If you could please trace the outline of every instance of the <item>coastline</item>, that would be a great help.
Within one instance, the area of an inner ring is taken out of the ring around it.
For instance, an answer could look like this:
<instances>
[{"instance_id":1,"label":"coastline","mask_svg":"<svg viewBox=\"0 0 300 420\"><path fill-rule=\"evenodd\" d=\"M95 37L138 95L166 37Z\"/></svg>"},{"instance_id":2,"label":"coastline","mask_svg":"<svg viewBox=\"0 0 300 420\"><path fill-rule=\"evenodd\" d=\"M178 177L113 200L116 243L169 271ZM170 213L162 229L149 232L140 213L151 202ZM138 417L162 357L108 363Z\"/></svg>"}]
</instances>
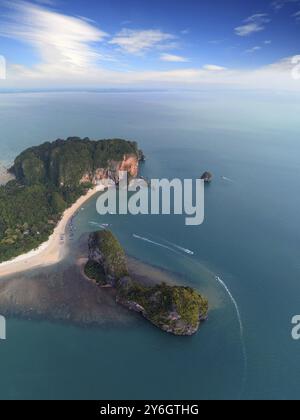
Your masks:
<instances>
[{"instance_id":1,"label":"coastline","mask_svg":"<svg viewBox=\"0 0 300 420\"><path fill-rule=\"evenodd\" d=\"M53 234L49 237L48 241L41 244L38 248L27 253L19 256L9 261L4 262L0 264L0 277L8 276L12 274L18 273L42 266L44 267L56 264L62 260L65 255L66 245L60 243L60 239L61 235L65 235L67 226L72 217L81 206L96 194L104 190L106 186L100 185L89 190L87 194L79 198L71 207L66 210L58 224L55 228Z\"/></svg>"},{"instance_id":2,"label":"coastline","mask_svg":"<svg viewBox=\"0 0 300 420\"><path fill-rule=\"evenodd\" d=\"M135 322L144 322L140 315L131 311L116 302L116 290L110 287L99 287L96 282L87 277L84 272L84 266L88 258L88 248L87 243L88 233L84 233L78 240L71 243L66 252L71 257L63 264L51 265L35 272L30 270L17 273L15 275L0 279L0 300L1 314L9 318L40 321L70 325L82 328L125 326L136 325ZM157 266L151 265L133 257L128 256L129 271L136 281L146 286L153 286L162 282L172 285L178 285L182 283L182 279L176 274Z\"/></svg>"},{"instance_id":3,"label":"coastline","mask_svg":"<svg viewBox=\"0 0 300 420\"><path fill-rule=\"evenodd\" d=\"M11 174L8 171L6 167L1 161L0 164L0 186L2 186L6 184L8 182L15 179L15 177Z\"/></svg>"}]
</instances>

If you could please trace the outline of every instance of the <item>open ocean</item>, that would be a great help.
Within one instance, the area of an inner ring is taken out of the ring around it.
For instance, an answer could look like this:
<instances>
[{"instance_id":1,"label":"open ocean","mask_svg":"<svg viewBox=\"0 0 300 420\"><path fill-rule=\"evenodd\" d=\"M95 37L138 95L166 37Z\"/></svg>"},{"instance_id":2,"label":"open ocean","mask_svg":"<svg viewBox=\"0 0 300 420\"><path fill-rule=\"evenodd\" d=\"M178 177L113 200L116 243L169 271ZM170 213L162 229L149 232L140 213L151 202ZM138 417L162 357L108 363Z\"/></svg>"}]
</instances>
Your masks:
<instances>
[{"instance_id":1,"label":"open ocean","mask_svg":"<svg viewBox=\"0 0 300 420\"><path fill-rule=\"evenodd\" d=\"M291 318L300 312L300 102L298 96L284 93L246 93L219 91L187 93L47 93L0 95L0 161L7 165L25 148L58 138L77 136L97 139L118 137L137 140L147 156L147 161L142 167L142 174L149 178L198 178L206 169L214 173L214 181L205 191L205 223L198 227L185 227L184 216L115 216L101 217L96 213L95 200L90 201L76 219L77 236L97 228L97 223L109 223L129 254L143 261L179 274L183 283L196 288L209 298L211 309L209 319L195 336L181 339L164 333L138 317L128 325L87 329L61 324L8 319L7 340L0 342L0 399L76 399L182 399L299 398L300 356L300 343L291 339ZM193 256L187 254L184 249L194 251Z\"/></svg>"}]
</instances>

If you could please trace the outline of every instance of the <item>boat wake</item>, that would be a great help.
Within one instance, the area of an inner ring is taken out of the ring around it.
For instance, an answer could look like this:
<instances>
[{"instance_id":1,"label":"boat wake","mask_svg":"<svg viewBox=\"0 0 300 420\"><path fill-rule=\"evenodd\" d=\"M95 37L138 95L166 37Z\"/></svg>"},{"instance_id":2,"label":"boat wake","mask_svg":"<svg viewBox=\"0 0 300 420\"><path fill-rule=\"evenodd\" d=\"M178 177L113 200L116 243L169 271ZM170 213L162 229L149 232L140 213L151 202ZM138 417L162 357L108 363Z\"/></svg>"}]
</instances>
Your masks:
<instances>
[{"instance_id":1,"label":"boat wake","mask_svg":"<svg viewBox=\"0 0 300 420\"><path fill-rule=\"evenodd\" d=\"M220 177L223 179L221 180L225 180L224 181L233 183L234 181L231 179L225 176Z\"/></svg>"},{"instance_id":2,"label":"boat wake","mask_svg":"<svg viewBox=\"0 0 300 420\"><path fill-rule=\"evenodd\" d=\"M238 305L236 301L231 292L223 280L218 276L216 276L216 279L219 283L224 288L235 308L239 324L241 341L242 345L242 349L244 362L244 367L243 386L241 392L242 393L244 389L246 383L248 366L248 360L245 343L244 338L244 329L240 312Z\"/></svg>"},{"instance_id":3,"label":"boat wake","mask_svg":"<svg viewBox=\"0 0 300 420\"><path fill-rule=\"evenodd\" d=\"M98 227L103 229L107 229L110 225L106 224L99 224L101 223L90 221L92 222L89 222L90 225Z\"/></svg>"},{"instance_id":4,"label":"boat wake","mask_svg":"<svg viewBox=\"0 0 300 420\"><path fill-rule=\"evenodd\" d=\"M244 330L240 313L238 305L231 292L227 286L224 282L220 277L216 276L216 280L221 284L229 296L231 300L235 307L239 323L241 335L243 336L244 332Z\"/></svg>"},{"instance_id":5,"label":"boat wake","mask_svg":"<svg viewBox=\"0 0 300 420\"><path fill-rule=\"evenodd\" d=\"M195 255L194 251L192 251L188 249L173 243L166 240L163 241L165 242L171 246L189 255Z\"/></svg>"},{"instance_id":6,"label":"boat wake","mask_svg":"<svg viewBox=\"0 0 300 420\"><path fill-rule=\"evenodd\" d=\"M178 253L178 251L180 251L186 254L190 255L194 255L194 252L186 248L182 247L178 245L163 239L161 240L167 244L168 245L163 244L147 238L139 236L135 234L132 236L136 239L142 240L151 244L170 250L170 251Z\"/></svg>"},{"instance_id":7,"label":"boat wake","mask_svg":"<svg viewBox=\"0 0 300 420\"><path fill-rule=\"evenodd\" d=\"M133 236L134 238L148 243L159 247L167 249L173 252L177 253L177 251L169 246L159 243L155 241L153 241L147 238L139 236L140 235L133 234Z\"/></svg>"}]
</instances>

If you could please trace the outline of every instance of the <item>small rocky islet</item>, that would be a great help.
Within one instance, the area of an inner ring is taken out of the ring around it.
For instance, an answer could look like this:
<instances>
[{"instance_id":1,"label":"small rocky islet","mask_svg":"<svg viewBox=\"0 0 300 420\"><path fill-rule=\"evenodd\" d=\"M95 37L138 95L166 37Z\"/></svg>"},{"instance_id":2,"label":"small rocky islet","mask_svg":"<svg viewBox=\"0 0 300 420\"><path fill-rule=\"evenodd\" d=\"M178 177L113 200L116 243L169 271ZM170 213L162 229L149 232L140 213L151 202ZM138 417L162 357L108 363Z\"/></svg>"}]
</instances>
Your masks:
<instances>
[{"instance_id":1,"label":"small rocky islet","mask_svg":"<svg viewBox=\"0 0 300 420\"><path fill-rule=\"evenodd\" d=\"M135 280L129 273L126 254L118 240L110 230L103 230L102 231L91 233L89 239L89 258L84 270L87 277L95 282L101 287L113 287L116 291L116 301L130 310L139 313L157 327L166 332L179 336L191 336L197 332L202 322L206 320L208 315L208 301L192 288L179 286L172 286L165 283L157 284L153 286L146 286Z\"/></svg>"},{"instance_id":2,"label":"small rocky islet","mask_svg":"<svg viewBox=\"0 0 300 420\"><path fill-rule=\"evenodd\" d=\"M211 172L207 171L206 172L205 171L201 177L201 180L204 180L205 183L211 183L213 179L213 174Z\"/></svg>"}]
</instances>

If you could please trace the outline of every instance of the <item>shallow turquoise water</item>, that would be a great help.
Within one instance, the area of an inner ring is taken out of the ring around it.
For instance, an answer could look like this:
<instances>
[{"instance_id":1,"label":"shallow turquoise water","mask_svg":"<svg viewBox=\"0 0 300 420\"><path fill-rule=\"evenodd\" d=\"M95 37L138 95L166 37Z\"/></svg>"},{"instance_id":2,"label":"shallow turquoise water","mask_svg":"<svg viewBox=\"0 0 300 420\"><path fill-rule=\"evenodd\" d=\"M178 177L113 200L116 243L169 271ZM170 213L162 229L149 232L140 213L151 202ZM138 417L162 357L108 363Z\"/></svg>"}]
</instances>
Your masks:
<instances>
[{"instance_id":1,"label":"shallow turquoise water","mask_svg":"<svg viewBox=\"0 0 300 420\"><path fill-rule=\"evenodd\" d=\"M300 180L299 97L281 94L261 95L216 93L173 94L169 93L127 94L64 94L0 95L1 159L8 162L24 148L48 140L75 135L94 138L123 137L138 140L147 155L147 162L141 170L146 177L195 178L208 169L215 174L214 182L206 191L206 222L200 227L186 228L182 217L145 216L137 217L99 217L95 209L95 200L89 202L76 220L79 235L94 228L89 222L110 223L129 254L182 275L185 283L197 288L208 296L212 307L209 320L198 334L191 338L177 338L162 333L141 319L127 327L86 330L64 325L14 320L8 321L8 341L0 343L0 398L150 398L298 398L300 344L291 339L291 317L300 312L299 193ZM133 233L164 245L168 242L195 251L194 257L134 239ZM215 277L220 277L226 288Z\"/></svg>"}]
</instances>

